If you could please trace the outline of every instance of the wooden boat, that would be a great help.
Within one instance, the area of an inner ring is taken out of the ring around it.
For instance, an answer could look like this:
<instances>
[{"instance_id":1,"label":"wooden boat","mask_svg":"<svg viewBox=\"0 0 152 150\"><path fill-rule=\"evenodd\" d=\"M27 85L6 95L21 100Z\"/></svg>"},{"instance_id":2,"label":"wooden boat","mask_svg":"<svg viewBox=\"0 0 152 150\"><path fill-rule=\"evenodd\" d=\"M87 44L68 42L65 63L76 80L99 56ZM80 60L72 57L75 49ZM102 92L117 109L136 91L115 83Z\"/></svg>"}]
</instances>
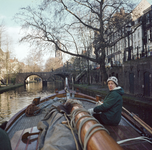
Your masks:
<instances>
[{"instance_id":1,"label":"wooden boat","mask_svg":"<svg viewBox=\"0 0 152 150\"><path fill-rule=\"evenodd\" d=\"M95 118L91 116L87 110L90 108L95 107L96 103L100 100L100 96L92 97L79 92L78 91L70 90L66 79L65 89L60 91L56 90L54 94L45 98L41 99L39 97L34 99L32 104L28 106L21 110L16 114L9 120L5 129L9 136L11 144L13 150L37 150L41 149L45 150L58 150L62 149L73 150L79 150L83 149L90 150L130 150L148 150L152 149L152 128L148 125L136 115L123 108L122 114L122 118L118 126L101 125Z\"/></svg>"}]
</instances>

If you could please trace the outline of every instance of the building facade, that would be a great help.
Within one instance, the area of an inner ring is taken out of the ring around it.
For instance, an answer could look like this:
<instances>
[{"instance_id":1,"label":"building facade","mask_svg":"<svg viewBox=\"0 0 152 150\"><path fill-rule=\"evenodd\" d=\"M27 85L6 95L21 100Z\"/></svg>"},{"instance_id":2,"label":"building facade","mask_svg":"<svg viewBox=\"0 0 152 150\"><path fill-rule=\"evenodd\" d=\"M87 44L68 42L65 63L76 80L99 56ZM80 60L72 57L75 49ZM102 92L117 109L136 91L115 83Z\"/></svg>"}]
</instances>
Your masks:
<instances>
[{"instance_id":1,"label":"building facade","mask_svg":"<svg viewBox=\"0 0 152 150\"><path fill-rule=\"evenodd\" d=\"M146 0L142 0L137 7L133 10L131 14L130 14L125 17L128 17L127 24L123 25L122 28L117 31L112 35L109 36L113 36L112 41L110 41L112 46L106 48L106 60L107 70L108 76L115 75L119 80L120 85L124 88L125 92L128 93L136 95L141 97L145 96L146 97L152 97L152 78L151 80L152 72L152 5L149 4ZM129 26L131 31L127 31L127 26Z\"/></svg>"},{"instance_id":2,"label":"building facade","mask_svg":"<svg viewBox=\"0 0 152 150\"><path fill-rule=\"evenodd\" d=\"M107 67L110 66L119 66L123 64L125 60L126 61L133 59L150 56L152 49L152 42L151 38L152 32L152 7L146 0L142 0L136 8L130 14L126 14L127 22L127 24L125 24L118 30L117 30L113 33L108 35L109 46L106 49L106 57L105 62ZM127 31L127 26L129 26L131 31ZM120 13L121 15L121 10Z\"/></svg>"}]
</instances>

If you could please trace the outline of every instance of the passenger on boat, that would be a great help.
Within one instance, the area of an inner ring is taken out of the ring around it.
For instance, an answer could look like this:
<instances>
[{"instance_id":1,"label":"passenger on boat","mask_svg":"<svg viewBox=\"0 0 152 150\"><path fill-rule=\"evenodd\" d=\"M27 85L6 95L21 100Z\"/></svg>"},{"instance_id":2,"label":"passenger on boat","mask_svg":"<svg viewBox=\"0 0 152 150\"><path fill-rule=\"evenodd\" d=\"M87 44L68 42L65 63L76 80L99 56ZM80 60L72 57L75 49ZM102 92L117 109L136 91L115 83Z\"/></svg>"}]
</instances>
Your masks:
<instances>
[{"instance_id":1,"label":"passenger on boat","mask_svg":"<svg viewBox=\"0 0 152 150\"><path fill-rule=\"evenodd\" d=\"M123 101L122 96L124 94L124 90L119 86L118 85L118 79L116 77L112 76L108 78L107 82L108 84L109 92L105 98L104 99L103 104L99 105L94 108L88 109L88 110L101 124L110 125L118 125L121 119L121 114Z\"/></svg>"},{"instance_id":2,"label":"passenger on boat","mask_svg":"<svg viewBox=\"0 0 152 150\"><path fill-rule=\"evenodd\" d=\"M5 122L1 125L0 126L0 150L12 150L10 140L5 130L4 131L7 122Z\"/></svg>"}]
</instances>

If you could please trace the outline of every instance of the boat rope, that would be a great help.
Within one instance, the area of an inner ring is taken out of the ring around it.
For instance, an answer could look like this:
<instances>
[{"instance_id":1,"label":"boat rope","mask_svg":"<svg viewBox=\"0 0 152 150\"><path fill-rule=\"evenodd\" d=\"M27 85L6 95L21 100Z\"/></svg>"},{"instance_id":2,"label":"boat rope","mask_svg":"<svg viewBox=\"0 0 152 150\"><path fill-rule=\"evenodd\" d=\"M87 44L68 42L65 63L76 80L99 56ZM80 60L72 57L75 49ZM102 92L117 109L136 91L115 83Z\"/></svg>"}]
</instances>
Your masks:
<instances>
[{"instance_id":1,"label":"boat rope","mask_svg":"<svg viewBox=\"0 0 152 150\"><path fill-rule=\"evenodd\" d=\"M75 116L81 112L87 112L88 114L88 111L87 110L83 108L81 108L73 110L71 114L69 115L71 118L71 125L75 130L76 126L75 121ZM90 116L90 115L89 114L89 116Z\"/></svg>"},{"instance_id":2,"label":"boat rope","mask_svg":"<svg viewBox=\"0 0 152 150\"><path fill-rule=\"evenodd\" d=\"M107 132L109 135L109 131L102 125L98 123L98 124L96 124L90 127L87 132L84 139L84 150L86 150L87 143L89 139L91 136L92 135L97 131L99 130L103 130ZM83 120L82 121L79 126L78 133L79 140L82 147L82 143L80 135L82 134L80 134L81 132L82 126L88 121L92 120L93 121L97 121L98 122L98 120L90 116L92 118L86 118ZM101 128L94 129L96 126L99 126ZM91 130L92 130L93 130L92 132ZM91 132L90 134L90 130Z\"/></svg>"},{"instance_id":3,"label":"boat rope","mask_svg":"<svg viewBox=\"0 0 152 150\"><path fill-rule=\"evenodd\" d=\"M86 150L87 147L88 141L92 135L96 132L100 130L105 130L105 127L102 125L101 124L95 124L89 128L89 130L87 131L87 133L85 134L85 138L84 138L84 147L83 150ZM97 129L94 129L95 128L98 127ZM107 129L106 132L108 132L109 133ZM94 129L94 130L93 129ZM92 130L93 130L93 131Z\"/></svg>"},{"instance_id":4,"label":"boat rope","mask_svg":"<svg viewBox=\"0 0 152 150\"><path fill-rule=\"evenodd\" d=\"M67 121L68 125L67 125L70 129L74 139L76 145L76 149L79 150L78 142L77 141L75 135L71 126L69 120L66 115L66 113L64 113L64 115Z\"/></svg>"},{"instance_id":5,"label":"boat rope","mask_svg":"<svg viewBox=\"0 0 152 150\"><path fill-rule=\"evenodd\" d=\"M87 145L89 138L90 140L91 135L92 135L96 132L100 130L104 130L105 131L109 134L109 132L104 126L100 124L98 120L94 118L91 115L87 114L89 115L85 115L81 116L75 123L75 117L78 113L82 112L86 112L89 113L86 109L82 108L78 108L78 109L73 110L71 114L69 115L71 118L71 125L75 130L77 125L77 124L79 120L83 118L84 118L84 119L80 122L78 131L78 135L79 141L84 150L86 150ZM80 138L81 134L81 130L84 124L88 121L91 121L89 120L95 121L98 123L96 124L95 124L89 128L85 135L84 142L84 146L82 145L81 136ZM88 117L90 118L85 118L83 117ZM99 128L96 128L97 127ZM94 129L95 128L97 129Z\"/></svg>"},{"instance_id":6,"label":"boat rope","mask_svg":"<svg viewBox=\"0 0 152 150\"><path fill-rule=\"evenodd\" d=\"M79 120L85 117L90 117L90 115L84 115L79 118L78 119L75 124L75 128L76 127L78 122L79 122Z\"/></svg>"},{"instance_id":7,"label":"boat rope","mask_svg":"<svg viewBox=\"0 0 152 150\"><path fill-rule=\"evenodd\" d=\"M147 137L143 136L139 136L141 137L132 138L119 141L116 142L119 144L120 144L130 141L139 140L143 140L148 142L152 144L151 140L150 142L151 139Z\"/></svg>"}]
</instances>

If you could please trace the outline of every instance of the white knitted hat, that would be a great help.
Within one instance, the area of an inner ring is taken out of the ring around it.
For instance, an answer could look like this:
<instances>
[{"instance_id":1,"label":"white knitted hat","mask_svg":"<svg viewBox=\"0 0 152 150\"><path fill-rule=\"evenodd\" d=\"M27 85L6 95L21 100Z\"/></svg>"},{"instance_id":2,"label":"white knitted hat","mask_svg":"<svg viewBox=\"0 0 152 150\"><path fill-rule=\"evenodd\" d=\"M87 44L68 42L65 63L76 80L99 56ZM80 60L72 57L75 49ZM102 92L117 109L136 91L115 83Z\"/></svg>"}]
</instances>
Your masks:
<instances>
[{"instance_id":1,"label":"white knitted hat","mask_svg":"<svg viewBox=\"0 0 152 150\"><path fill-rule=\"evenodd\" d=\"M108 78L107 81L108 82L109 81L113 81L117 86L118 84L118 79L114 76L112 76Z\"/></svg>"}]
</instances>

